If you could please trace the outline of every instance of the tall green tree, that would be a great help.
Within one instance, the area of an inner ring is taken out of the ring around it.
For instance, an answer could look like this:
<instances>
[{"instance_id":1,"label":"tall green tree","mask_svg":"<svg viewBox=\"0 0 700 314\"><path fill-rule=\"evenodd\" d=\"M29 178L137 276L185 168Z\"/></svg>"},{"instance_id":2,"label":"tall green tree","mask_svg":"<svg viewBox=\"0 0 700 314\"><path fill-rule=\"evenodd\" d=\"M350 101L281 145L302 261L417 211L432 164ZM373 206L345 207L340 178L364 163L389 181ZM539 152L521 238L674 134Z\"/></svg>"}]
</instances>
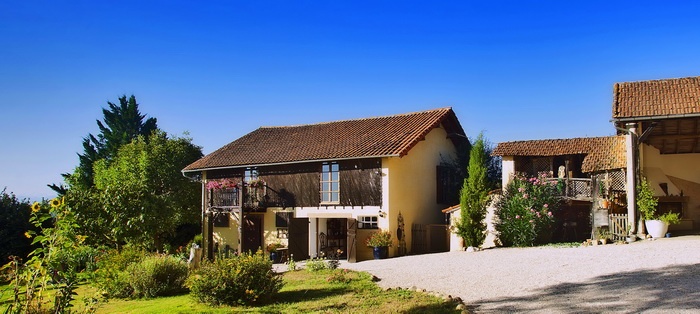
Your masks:
<instances>
[{"instance_id":1,"label":"tall green tree","mask_svg":"<svg viewBox=\"0 0 700 314\"><path fill-rule=\"evenodd\" d=\"M491 185L488 176L489 157L487 151L483 134L479 134L475 142L471 148L469 160L468 175L460 192L460 219L457 225L457 234L464 239L464 246L479 247L483 244L486 234L486 229L485 218L487 210L488 195Z\"/></svg>"},{"instance_id":2,"label":"tall green tree","mask_svg":"<svg viewBox=\"0 0 700 314\"><path fill-rule=\"evenodd\" d=\"M120 147L130 142L139 136L148 136L157 129L157 118L148 118L139 112L139 106L134 95L129 96L123 95L119 100L119 105L108 101L108 108L103 108L103 121L96 120L100 132L96 135L90 134L83 139L83 154L78 153L80 163L73 174L62 174L70 187L77 186L83 188L89 188L93 186L93 166L96 161L103 159L108 162L113 159ZM48 186L61 195L65 194L67 188L53 184Z\"/></svg>"},{"instance_id":3,"label":"tall green tree","mask_svg":"<svg viewBox=\"0 0 700 314\"><path fill-rule=\"evenodd\" d=\"M32 229L31 225L29 221L30 215L30 204L28 200L20 200L12 193L7 193L5 188L0 193L0 265L4 264L8 261L8 257L13 255L25 258L31 250L31 240L25 236L25 232Z\"/></svg>"},{"instance_id":4,"label":"tall green tree","mask_svg":"<svg viewBox=\"0 0 700 314\"><path fill-rule=\"evenodd\" d=\"M200 196L199 184L181 175L181 169L202 157L201 147L192 144L190 138L173 137L169 138L163 131L156 131L148 137L139 135L133 142L123 145L111 160L101 159L96 162L94 168L94 190L91 197L80 200L84 195L71 195L70 201L90 203L92 210L82 211L77 216L81 225L97 232L94 236L109 244L131 243L150 249L158 249L172 236L179 225L199 222Z\"/></svg>"}]
</instances>

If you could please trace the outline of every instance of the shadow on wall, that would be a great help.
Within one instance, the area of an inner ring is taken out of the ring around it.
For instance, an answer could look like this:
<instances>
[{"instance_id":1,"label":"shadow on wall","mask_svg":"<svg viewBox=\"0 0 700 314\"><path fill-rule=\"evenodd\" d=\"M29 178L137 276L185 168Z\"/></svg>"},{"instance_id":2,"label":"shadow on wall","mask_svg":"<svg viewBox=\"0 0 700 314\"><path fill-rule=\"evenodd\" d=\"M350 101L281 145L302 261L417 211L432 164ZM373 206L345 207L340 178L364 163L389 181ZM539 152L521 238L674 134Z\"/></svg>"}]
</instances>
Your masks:
<instances>
[{"instance_id":1,"label":"shadow on wall","mask_svg":"<svg viewBox=\"0 0 700 314\"><path fill-rule=\"evenodd\" d=\"M468 305L469 311L480 312L523 312L546 309L547 311L564 313L583 312L626 312L637 313L651 310L672 312L682 310L697 310L700 306L700 292L697 288L697 284L700 280L700 264L671 266L652 270L643 270L596 277L590 281L579 283L563 283L544 288L527 297L516 297L481 301L477 304Z\"/></svg>"}]
</instances>

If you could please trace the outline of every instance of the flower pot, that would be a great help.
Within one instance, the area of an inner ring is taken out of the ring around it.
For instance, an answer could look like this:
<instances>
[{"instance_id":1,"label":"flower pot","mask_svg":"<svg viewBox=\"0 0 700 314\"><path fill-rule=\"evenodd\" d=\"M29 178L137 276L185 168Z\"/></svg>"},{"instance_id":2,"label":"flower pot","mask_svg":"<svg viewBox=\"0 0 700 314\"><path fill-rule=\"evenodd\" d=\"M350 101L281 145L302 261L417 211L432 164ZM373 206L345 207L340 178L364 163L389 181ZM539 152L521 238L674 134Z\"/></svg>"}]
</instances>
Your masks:
<instances>
[{"instance_id":1,"label":"flower pot","mask_svg":"<svg viewBox=\"0 0 700 314\"><path fill-rule=\"evenodd\" d=\"M601 208L608 209L610 205L610 201L606 199L604 199L600 201Z\"/></svg>"},{"instance_id":2,"label":"flower pot","mask_svg":"<svg viewBox=\"0 0 700 314\"><path fill-rule=\"evenodd\" d=\"M652 236L654 238L660 238L664 237L668 230L668 224L660 220L645 220L645 224L648 234Z\"/></svg>"},{"instance_id":3,"label":"flower pot","mask_svg":"<svg viewBox=\"0 0 700 314\"><path fill-rule=\"evenodd\" d=\"M383 246L381 247L373 247L373 253L374 259L386 259L388 256L388 246Z\"/></svg>"}]
</instances>

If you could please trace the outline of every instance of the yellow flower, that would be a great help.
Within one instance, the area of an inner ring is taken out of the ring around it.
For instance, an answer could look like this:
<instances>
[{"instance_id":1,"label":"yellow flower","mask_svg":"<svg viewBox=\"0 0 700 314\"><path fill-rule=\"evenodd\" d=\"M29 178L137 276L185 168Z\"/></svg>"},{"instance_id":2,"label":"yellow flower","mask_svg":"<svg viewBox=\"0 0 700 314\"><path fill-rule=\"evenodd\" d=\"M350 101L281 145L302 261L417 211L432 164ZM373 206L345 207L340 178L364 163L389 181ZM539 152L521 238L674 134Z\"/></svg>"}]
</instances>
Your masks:
<instances>
[{"instance_id":1,"label":"yellow flower","mask_svg":"<svg viewBox=\"0 0 700 314\"><path fill-rule=\"evenodd\" d=\"M31 238L31 234L30 236L29 232L25 232L24 234L26 238Z\"/></svg>"},{"instance_id":2,"label":"yellow flower","mask_svg":"<svg viewBox=\"0 0 700 314\"><path fill-rule=\"evenodd\" d=\"M37 213L36 212L40 211L41 207L41 204L38 202L34 202L32 206L31 207L32 212L33 212Z\"/></svg>"},{"instance_id":3,"label":"yellow flower","mask_svg":"<svg viewBox=\"0 0 700 314\"><path fill-rule=\"evenodd\" d=\"M55 208L61 206L62 204L62 203L61 199L57 198L55 198L50 201L50 205Z\"/></svg>"}]
</instances>

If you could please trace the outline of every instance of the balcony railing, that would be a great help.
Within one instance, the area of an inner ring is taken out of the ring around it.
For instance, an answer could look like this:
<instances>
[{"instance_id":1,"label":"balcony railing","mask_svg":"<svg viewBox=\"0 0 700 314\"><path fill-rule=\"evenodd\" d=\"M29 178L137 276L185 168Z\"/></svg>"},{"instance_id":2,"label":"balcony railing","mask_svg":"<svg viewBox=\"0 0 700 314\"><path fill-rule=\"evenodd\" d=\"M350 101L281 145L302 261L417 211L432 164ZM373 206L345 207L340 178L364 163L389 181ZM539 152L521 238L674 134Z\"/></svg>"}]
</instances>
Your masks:
<instances>
[{"instance_id":1,"label":"balcony railing","mask_svg":"<svg viewBox=\"0 0 700 314\"><path fill-rule=\"evenodd\" d=\"M561 192L560 196L566 198L581 200L592 200L592 192L591 188L592 184L592 180L589 178L553 178L551 179L547 179L548 182L553 181L558 183L562 185L560 190Z\"/></svg>"},{"instance_id":2,"label":"balcony railing","mask_svg":"<svg viewBox=\"0 0 700 314\"><path fill-rule=\"evenodd\" d=\"M239 187L214 190L208 190L208 205L209 209L217 211L230 211L240 209L242 202L242 210L250 212L265 212L268 207L285 207L284 198L281 197L278 192L266 186L254 188L250 187ZM241 193L243 194L241 198Z\"/></svg>"}]
</instances>

